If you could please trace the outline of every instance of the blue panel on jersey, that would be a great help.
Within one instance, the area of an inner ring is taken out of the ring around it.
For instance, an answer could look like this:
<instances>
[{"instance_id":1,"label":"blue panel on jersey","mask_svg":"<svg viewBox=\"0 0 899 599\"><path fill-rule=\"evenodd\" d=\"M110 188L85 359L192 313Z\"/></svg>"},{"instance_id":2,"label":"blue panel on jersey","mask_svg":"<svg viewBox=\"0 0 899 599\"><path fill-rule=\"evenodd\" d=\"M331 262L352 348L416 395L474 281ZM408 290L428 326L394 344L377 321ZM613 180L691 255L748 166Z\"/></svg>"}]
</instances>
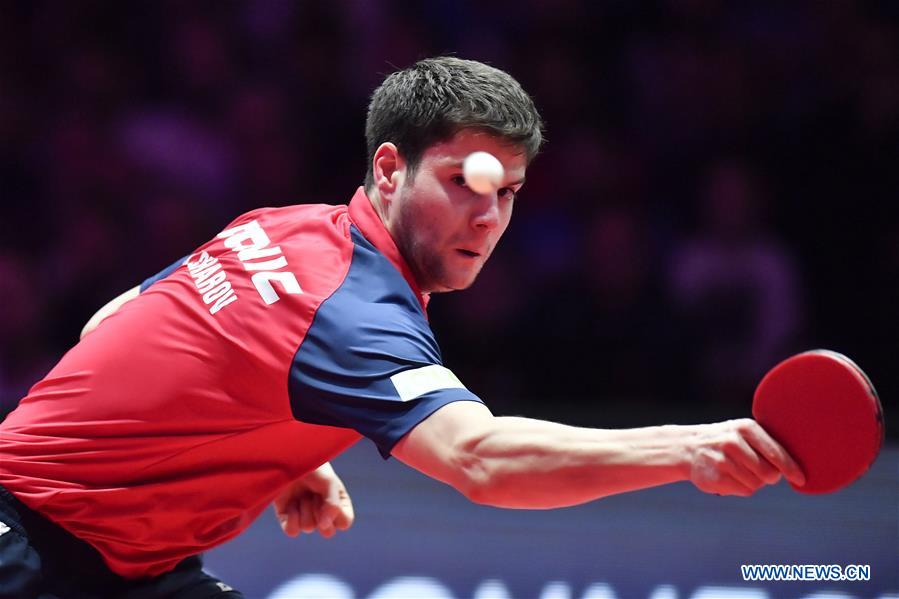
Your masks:
<instances>
[{"instance_id":1,"label":"blue panel on jersey","mask_svg":"<svg viewBox=\"0 0 899 599\"><path fill-rule=\"evenodd\" d=\"M155 282L165 278L174 272L178 267L182 266L189 256L184 256L155 275L143 281L140 286L140 292L142 293Z\"/></svg>"},{"instance_id":2,"label":"blue panel on jersey","mask_svg":"<svg viewBox=\"0 0 899 599\"><path fill-rule=\"evenodd\" d=\"M373 440L384 457L388 457L393 447L407 432L443 405L460 400L481 401L467 389L455 388L434 390L408 401L402 401L390 378L399 372L442 363L439 349L417 299L402 275L353 225L351 231L355 247L349 272L340 287L319 308L306 336L294 358L290 373L289 390L294 417L303 422L351 428Z\"/></svg>"}]
</instances>

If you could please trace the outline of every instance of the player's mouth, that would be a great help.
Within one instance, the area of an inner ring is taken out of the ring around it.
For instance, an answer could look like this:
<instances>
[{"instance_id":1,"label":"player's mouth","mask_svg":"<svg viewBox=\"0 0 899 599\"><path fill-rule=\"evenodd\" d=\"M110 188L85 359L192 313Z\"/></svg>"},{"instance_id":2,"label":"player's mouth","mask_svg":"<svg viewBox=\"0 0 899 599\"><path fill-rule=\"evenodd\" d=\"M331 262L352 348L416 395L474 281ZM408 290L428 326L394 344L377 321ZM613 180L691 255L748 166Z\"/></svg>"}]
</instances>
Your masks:
<instances>
[{"instance_id":1,"label":"player's mouth","mask_svg":"<svg viewBox=\"0 0 899 599\"><path fill-rule=\"evenodd\" d=\"M481 256L481 254L477 252L461 248L457 248L457 252L462 255L468 258L477 258Z\"/></svg>"}]
</instances>

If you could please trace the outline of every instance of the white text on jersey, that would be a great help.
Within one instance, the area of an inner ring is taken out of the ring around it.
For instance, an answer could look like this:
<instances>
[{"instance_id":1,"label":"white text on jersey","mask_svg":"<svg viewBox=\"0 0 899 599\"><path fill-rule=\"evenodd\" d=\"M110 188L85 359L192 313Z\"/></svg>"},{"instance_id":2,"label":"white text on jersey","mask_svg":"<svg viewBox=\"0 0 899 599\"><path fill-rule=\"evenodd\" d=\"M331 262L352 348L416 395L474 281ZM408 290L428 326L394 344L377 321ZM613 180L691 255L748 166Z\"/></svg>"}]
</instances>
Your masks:
<instances>
[{"instance_id":1,"label":"white text on jersey","mask_svg":"<svg viewBox=\"0 0 899 599\"><path fill-rule=\"evenodd\" d=\"M230 228L218 234L218 238L224 239L224 245L237 253L239 259L247 271L254 272L251 279L260 295L266 304L271 305L281 298L272 283L277 282L287 294L301 294L302 290L293 273L282 269L287 267L288 263L279 246L270 247L271 241L256 219L246 224ZM258 260L261 258L271 258L267 260Z\"/></svg>"},{"instance_id":2,"label":"white text on jersey","mask_svg":"<svg viewBox=\"0 0 899 599\"><path fill-rule=\"evenodd\" d=\"M237 297L217 258L211 256L204 251L195 259L191 255L186 264L196 286L205 304L210 305L209 312L214 315L225 306L235 301Z\"/></svg>"}]
</instances>

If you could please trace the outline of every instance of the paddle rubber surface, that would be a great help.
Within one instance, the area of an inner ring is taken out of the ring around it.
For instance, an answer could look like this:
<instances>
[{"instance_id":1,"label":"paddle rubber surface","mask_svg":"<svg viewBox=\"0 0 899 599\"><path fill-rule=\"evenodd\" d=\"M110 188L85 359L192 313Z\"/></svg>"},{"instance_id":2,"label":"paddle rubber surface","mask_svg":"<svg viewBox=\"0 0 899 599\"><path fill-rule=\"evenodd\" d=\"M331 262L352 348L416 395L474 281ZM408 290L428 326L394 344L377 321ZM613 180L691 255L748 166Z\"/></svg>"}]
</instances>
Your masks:
<instances>
[{"instance_id":1,"label":"paddle rubber surface","mask_svg":"<svg viewBox=\"0 0 899 599\"><path fill-rule=\"evenodd\" d=\"M806 475L806 484L801 487L791 485L798 492L813 494L829 493L844 487L859 478L872 464L882 444L884 433L882 409L874 387L861 369L846 356L827 350L812 350L791 357L777 365L765 375L755 391L752 413L758 423L791 454Z\"/></svg>"}]
</instances>

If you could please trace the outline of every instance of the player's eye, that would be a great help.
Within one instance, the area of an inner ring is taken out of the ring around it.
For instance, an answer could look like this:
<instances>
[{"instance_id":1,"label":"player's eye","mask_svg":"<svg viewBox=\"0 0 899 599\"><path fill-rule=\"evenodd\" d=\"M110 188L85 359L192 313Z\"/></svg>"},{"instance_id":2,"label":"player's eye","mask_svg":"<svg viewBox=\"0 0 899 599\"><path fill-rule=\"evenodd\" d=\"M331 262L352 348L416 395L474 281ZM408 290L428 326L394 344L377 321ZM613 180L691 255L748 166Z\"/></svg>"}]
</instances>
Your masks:
<instances>
[{"instance_id":1,"label":"player's eye","mask_svg":"<svg viewBox=\"0 0 899 599\"><path fill-rule=\"evenodd\" d=\"M506 199L513 200L517 197L517 193L514 189L507 187L501 188L498 192L498 197L502 199Z\"/></svg>"},{"instance_id":2,"label":"player's eye","mask_svg":"<svg viewBox=\"0 0 899 599\"><path fill-rule=\"evenodd\" d=\"M518 195L519 192L510 187L505 187L498 190L497 194L500 199L514 200ZM451 182L459 187L469 189L462 174L457 175L453 175L450 179Z\"/></svg>"}]
</instances>

